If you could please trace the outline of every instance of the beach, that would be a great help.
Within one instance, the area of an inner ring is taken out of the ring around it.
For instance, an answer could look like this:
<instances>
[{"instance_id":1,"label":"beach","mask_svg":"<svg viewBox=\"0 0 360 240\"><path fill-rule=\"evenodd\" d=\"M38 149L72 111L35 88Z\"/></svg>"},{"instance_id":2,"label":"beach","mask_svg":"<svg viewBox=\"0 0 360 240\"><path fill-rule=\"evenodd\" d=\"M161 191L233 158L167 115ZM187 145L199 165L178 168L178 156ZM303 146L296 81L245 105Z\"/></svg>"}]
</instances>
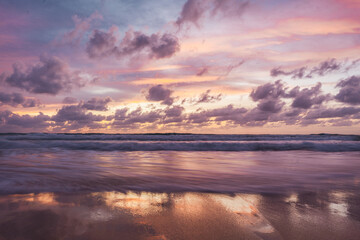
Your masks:
<instances>
[{"instance_id":1,"label":"beach","mask_svg":"<svg viewBox=\"0 0 360 240\"><path fill-rule=\"evenodd\" d=\"M358 136L342 135L135 135L75 134L2 134L1 138L0 173L0 239L195 239L358 239L360 235L360 156Z\"/></svg>"}]
</instances>

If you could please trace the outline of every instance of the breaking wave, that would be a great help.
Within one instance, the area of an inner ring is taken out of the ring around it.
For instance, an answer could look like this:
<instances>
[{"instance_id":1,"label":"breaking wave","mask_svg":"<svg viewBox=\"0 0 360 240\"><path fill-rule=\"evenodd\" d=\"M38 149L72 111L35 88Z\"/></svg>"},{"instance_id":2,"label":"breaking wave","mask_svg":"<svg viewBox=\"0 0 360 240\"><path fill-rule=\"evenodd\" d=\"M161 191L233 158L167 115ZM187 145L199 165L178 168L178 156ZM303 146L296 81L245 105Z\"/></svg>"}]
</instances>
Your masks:
<instances>
[{"instance_id":1,"label":"breaking wave","mask_svg":"<svg viewBox=\"0 0 360 240\"><path fill-rule=\"evenodd\" d=\"M80 141L91 140L95 141L99 140L104 141L277 141L286 140L293 141L297 140L312 141L327 141L331 140L346 141L360 141L360 135L349 135L327 134L301 135L244 135L228 134L224 135L218 134L177 134L173 133L163 134L77 134L61 133L57 134L45 133L30 133L28 134L0 134L0 139L13 140L46 140L50 141L55 140L73 141L75 140Z\"/></svg>"},{"instance_id":2,"label":"breaking wave","mask_svg":"<svg viewBox=\"0 0 360 240\"><path fill-rule=\"evenodd\" d=\"M69 150L119 151L281 151L300 150L332 152L360 151L360 137L356 135L329 135L325 134L319 135L207 135L185 134L109 134L9 134L4 134L0 136L0 149L46 149L53 148Z\"/></svg>"}]
</instances>

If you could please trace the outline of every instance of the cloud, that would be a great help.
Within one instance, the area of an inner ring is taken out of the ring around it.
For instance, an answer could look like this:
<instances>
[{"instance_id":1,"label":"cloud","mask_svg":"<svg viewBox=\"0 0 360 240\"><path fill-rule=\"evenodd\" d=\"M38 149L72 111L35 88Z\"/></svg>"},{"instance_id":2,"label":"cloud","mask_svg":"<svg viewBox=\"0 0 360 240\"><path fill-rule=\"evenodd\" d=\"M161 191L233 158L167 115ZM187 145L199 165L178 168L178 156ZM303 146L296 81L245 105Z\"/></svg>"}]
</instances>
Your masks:
<instances>
[{"instance_id":1,"label":"cloud","mask_svg":"<svg viewBox=\"0 0 360 240\"><path fill-rule=\"evenodd\" d=\"M358 76L351 76L351 77L341 81L335 86L341 89L335 97L335 99L341 102L342 102L354 105L360 104L360 77Z\"/></svg>"},{"instance_id":2,"label":"cloud","mask_svg":"<svg viewBox=\"0 0 360 240\"><path fill-rule=\"evenodd\" d=\"M313 110L306 115L305 119L310 119L329 118L339 118L356 114L360 112L360 108L350 107L342 107L340 108L335 108L321 109Z\"/></svg>"},{"instance_id":3,"label":"cloud","mask_svg":"<svg viewBox=\"0 0 360 240\"><path fill-rule=\"evenodd\" d=\"M250 93L250 97L255 101L262 100L260 99L272 98L274 99L279 98L279 97L284 95L285 93L284 87L283 83L279 80L274 83L267 83L263 85L259 86Z\"/></svg>"},{"instance_id":4,"label":"cloud","mask_svg":"<svg viewBox=\"0 0 360 240\"><path fill-rule=\"evenodd\" d=\"M230 121L238 123L243 119L243 114L247 112L248 110L244 108L236 108L231 104L225 107L208 110L202 110L188 115L187 120L190 123L201 124L208 123L212 121L219 122L226 121Z\"/></svg>"},{"instance_id":5,"label":"cloud","mask_svg":"<svg viewBox=\"0 0 360 240\"><path fill-rule=\"evenodd\" d=\"M67 104L73 104L78 102L78 100L76 98L72 97L65 97L62 102L62 103Z\"/></svg>"},{"instance_id":6,"label":"cloud","mask_svg":"<svg viewBox=\"0 0 360 240\"><path fill-rule=\"evenodd\" d=\"M154 110L147 112L143 112L142 108L140 107L139 107L135 110L131 111L127 108L117 109L114 116L114 120L113 125L123 127L134 127L134 124L139 124L154 123L160 120L161 119L163 119L163 115L161 114L161 110Z\"/></svg>"},{"instance_id":7,"label":"cloud","mask_svg":"<svg viewBox=\"0 0 360 240\"><path fill-rule=\"evenodd\" d=\"M197 74L196 72L196 76L202 76L207 73L208 73L208 67L204 67L201 69L200 70Z\"/></svg>"},{"instance_id":8,"label":"cloud","mask_svg":"<svg viewBox=\"0 0 360 240\"><path fill-rule=\"evenodd\" d=\"M39 114L35 116L25 115L20 115L13 113L10 111L0 111L0 131L3 132L20 131L25 129L29 129L32 131L42 131L46 128L50 126L50 117L40 112Z\"/></svg>"},{"instance_id":9,"label":"cloud","mask_svg":"<svg viewBox=\"0 0 360 240\"><path fill-rule=\"evenodd\" d=\"M239 16L243 14L244 10L248 7L249 3L249 1L234 0L213 0L213 4L212 15L221 14L224 16Z\"/></svg>"},{"instance_id":10,"label":"cloud","mask_svg":"<svg viewBox=\"0 0 360 240\"><path fill-rule=\"evenodd\" d=\"M299 91L299 87L296 87L291 90L289 95L290 97L294 97L294 100L291 106L295 108L299 108L308 109L312 107L314 105L318 105L322 104L325 100L330 100L331 96L330 94L325 95L321 95L321 83L317 83L317 85L309 89L307 88L300 90Z\"/></svg>"},{"instance_id":11,"label":"cloud","mask_svg":"<svg viewBox=\"0 0 360 240\"><path fill-rule=\"evenodd\" d=\"M80 129L84 127L87 127L93 129L100 128L103 126L98 122L100 122L106 119L106 117L101 115L97 115L90 113L86 112L86 110L79 105L67 105L60 108L56 114L57 115L52 116L51 120L55 122L57 127L60 128L64 128L70 130L76 129Z\"/></svg>"},{"instance_id":12,"label":"cloud","mask_svg":"<svg viewBox=\"0 0 360 240\"><path fill-rule=\"evenodd\" d=\"M113 54L117 52L117 48L115 45L117 41L117 39L114 35L114 29L112 28L109 33L98 30L95 30L88 43L87 44L86 51L89 57L92 58L101 58L112 55Z\"/></svg>"},{"instance_id":13,"label":"cloud","mask_svg":"<svg viewBox=\"0 0 360 240\"><path fill-rule=\"evenodd\" d=\"M171 34L164 34L161 36L154 34L150 36L152 40L150 44L151 48L151 52L150 54L151 58L159 59L163 58L167 58L170 57L180 50L180 45L178 41L177 37Z\"/></svg>"},{"instance_id":14,"label":"cloud","mask_svg":"<svg viewBox=\"0 0 360 240\"><path fill-rule=\"evenodd\" d=\"M295 108L309 109L314 105L319 105L326 101L331 100L331 94L321 95L321 83L317 83L317 85L309 89L310 88L300 89L299 85L295 87L289 91L287 91L287 87L279 80L274 83L268 83L259 86L250 93L250 97L255 101L259 101L258 108L263 111L276 112L280 111L284 103L279 100L281 98L292 98L294 99L291 106Z\"/></svg>"},{"instance_id":15,"label":"cloud","mask_svg":"<svg viewBox=\"0 0 360 240\"><path fill-rule=\"evenodd\" d=\"M93 21L97 20L101 20L103 19L102 15L97 12L95 12L92 14L87 18L82 19L76 15L75 14L72 18L75 24L75 28L72 30L64 34L60 42L63 43L73 43L78 44L81 39L82 39L84 35L90 28Z\"/></svg>"},{"instance_id":16,"label":"cloud","mask_svg":"<svg viewBox=\"0 0 360 240\"><path fill-rule=\"evenodd\" d=\"M172 105L174 101L174 98L172 97L171 96L173 92L172 90L166 88L162 85L157 85L152 87L148 90L148 92L145 98L149 101L161 101L161 104L170 105Z\"/></svg>"},{"instance_id":17,"label":"cloud","mask_svg":"<svg viewBox=\"0 0 360 240\"><path fill-rule=\"evenodd\" d=\"M198 105L196 104L205 103L209 103L214 102L221 101L223 96L221 93L216 95L212 95L210 94L211 90L209 89L199 95L198 97L190 98L186 98L182 100L182 104L186 103L187 102L191 104Z\"/></svg>"},{"instance_id":18,"label":"cloud","mask_svg":"<svg viewBox=\"0 0 360 240\"><path fill-rule=\"evenodd\" d=\"M217 80L220 80L225 77L229 75L233 70L237 68L243 64L244 64L245 61L244 60L240 60L240 61L233 64L228 65L225 70L223 74L220 76L219 77Z\"/></svg>"},{"instance_id":19,"label":"cloud","mask_svg":"<svg viewBox=\"0 0 360 240\"><path fill-rule=\"evenodd\" d=\"M0 106L3 105L9 105L15 107L19 105L21 105L26 108L31 107L39 106L40 105L40 101L36 99L25 99L22 94L18 93L10 93L0 92Z\"/></svg>"},{"instance_id":20,"label":"cloud","mask_svg":"<svg viewBox=\"0 0 360 240\"><path fill-rule=\"evenodd\" d=\"M22 106L25 108L36 107L41 105L40 100L31 98L32 99L26 99L25 102L22 103Z\"/></svg>"},{"instance_id":21,"label":"cloud","mask_svg":"<svg viewBox=\"0 0 360 240\"><path fill-rule=\"evenodd\" d=\"M85 109L89 110L102 111L106 111L108 110L108 106L107 105L113 100L109 97L105 97L107 98L93 98L84 103L80 103L80 106Z\"/></svg>"},{"instance_id":22,"label":"cloud","mask_svg":"<svg viewBox=\"0 0 360 240\"><path fill-rule=\"evenodd\" d=\"M71 71L67 63L59 58L55 57L51 57L41 56L39 63L26 69L25 69L20 65L16 63L13 67L13 73L9 76L5 77L5 81L8 85L22 89L32 93L44 94L48 94L55 95L62 91L69 91L73 86L82 87L89 81L81 76L81 72L77 71Z\"/></svg>"},{"instance_id":23,"label":"cloud","mask_svg":"<svg viewBox=\"0 0 360 240\"><path fill-rule=\"evenodd\" d=\"M57 113L57 114L52 117L52 120L56 122L62 122L75 121L84 122L101 121L105 119L104 117L99 115L95 115L91 113L86 113L86 112L81 106L73 105L66 105L68 106L63 106Z\"/></svg>"},{"instance_id":24,"label":"cloud","mask_svg":"<svg viewBox=\"0 0 360 240\"><path fill-rule=\"evenodd\" d=\"M348 71L353 68L357 67L360 62L360 58L358 59L356 59L351 62L349 66L346 67L345 71Z\"/></svg>"},{"instance_id":25,"label":"cloud","mask_svg":"<svg viewBox=\"0 0 360 240\"><path fill-rule=\"evenodd\" d=\"M337 62L335 58L328 60L320 63L319 66L314 67L308 74L306 77L310 78L315 74L321 76L323 76L328 73L337 70L339 70L341 66L341 63Z\"/></svg>"},{"instance_id":26,"label":"cloud","mask_svg":"<svg viewBox=\"0 0 360 240\"><path fill-rule=\"evenodd\" d=\"M152 109L149 111L145 111L140 107L132 111L128 108L125 107L117 110L114 115L112 119L114 119L112 125L116 127L127 128L133 128L134 126L139 127L143 124L159 124L157 125L176 123L181 123L185 120L185 116L183 114L184 108L180 106L172 106L165 109Z\"/></svg>"},{"instance_id":27,"label":"cloud","mask_svg":"<svg viewBox=\"0 0 360 240\"><path fill-rule=\"evenodd\" d=\"M206 16L213 17L217 15L226 16L241 16L244 11L248 5L248 1L234 0L188 0L183 6L182 10L179 17L177 18L176 23L180 28L185 24L193 24L199 28L199 21Z\"/></svg>"},{"instance_id":28,"label":"cloud","mask_svg":"<svg viewBox=\"0 0 360 240\"><path fill-rule=\"evenodd\" d=\"M180 26L185 23L189 22L194 24L199 27L198 23L199 19L203 16L205 11L207 7L205 4L205 1L201 0L188 0L183 6L182 10L180 14L180 15L176 21L176 24Z\"/></svg>"},{"instance_id":29,"label":"cloud","mask_svg":"<svg viewBox=\"0 0 360 240\"><path fill-rule=\"evenodd\" d=\"M182 113L184 110L184 108L180 106L174 106L170 108L167 108L165 111L166 118L167 117L180 117Z\"/></svg>"},{"instance_id":30,"label":"cloud","mask_svg":"<svg viewBox=\"0 0 360 240\"><path fill-rule=\"evenodd\" d=\"M357 124L356 118L360 119L360 108L343 106L335 108L320 106L323 102L334 99L330 95L321 93L321 83L308 88L301 88L297 86L290 90L281 80L270 83L266 83L255 88L250 94L250 98L258 104L254 107L246 109L232 104L222 107L211 109L199 109L193 112L185 112L185 107L173 105L173 91L158 84L148 89L146 98L150 101L156 101L169 106L156 108L156 105L150 104L145 108L139 107L135 109L124 107L116 110L115 114L108 116L98 115L87 111L89 110L106 111L111 98L93 98L75 105L64 105L54 116L50 117L40 113L38 116L18 115L8 111L0 112L0 131L20 131L30 129L32 123L37 132L46 129L52 129L52 131L80 131L84 128L95 129L103 129L111 127L113 129L155 129L173 127L188 129L200 127L212 127L216 126L229 128L238 126L249 127L278 124L305 126L312 124L321 124L325 126L340 126ZM338 83L339 87L356 87L358 83L358 77L343 80ZM23 100L14 100L12 94L6 95L0 93L0 99L7 99L6 101L20 102ZM211 101L210 89L202 95L207 96L196 100Z\"/></svg>"},{"instance_id":31,"label":"cloud","mask_svg":"<svg viewBox=\"0 0 360 240\"><path fill-rule=\"evenodd\" d=\"M298 78L303 78L305 76L305 72L307 69L307 67L303 67L290 71L285 71L280 68L282 67L279 67L271 69L270 74L273 77L281 76L282 75L287 76L291 75L293 79Z\"/></svg>"},{"instance_id":32,"label":"cloud","mask_svg":"<svg viewBox=\"0 0 360 240\"><path fill-rule=\"evenodd\" d=\"M338 62L335 58L328 60L319 63L319 65L312 68L308 70L308 67L303 67L299 68L289 71L285 71L280 68L282 67L279 67L271 69L270 74L272 77L283 76L291 76L292 80L293 79L312 78L314 75L323 76L327 74L328 73L339 70L342 67L343 63Z\"/></svg>"},{"instance_id":33,"label":"cloud","mask_svg":"<svg viewBox=\"0 0 360 240\"><path fill-rule=\"evenodd\" d=\"M206 103L220 101L222 99L222 95L221 93L216 95L210 95L211 90L210 89L208 90L204 93L201 94L199 98L196 102L196 104L201 103Z\"/></svg>"},{"instance_id":34,"label":"cloud","mask_svg":"<svg viewBox=\"0 0 360 240\"><path fill-rule=\"evenodd\" d=\"M265 112L275 113L280 112L285 103L276 99L271 99L269 100L261 100L258 105L258 109Z\"/></svg>"},{"instance_id":35,"label":"cloud","mask_svg":"<svg viewBox=\"0 0 360 240\"><path fill-rule=\"evenodd\" d=\"M113 28L108 32L104 32L96 29L88 42L86 50L90 58L100 58L113 56L121 58L138 54L143 53L150 59L158 59L170 57L180 50L180 46L179 41L176 36L169 33L161 34L153 34L149 36L141 32L130 30L126 32L124 37L119 44L116 36L115 35L115 29Z\"/></svg>"},{"instance_id":36,"label":"cloud","mask_svg":"<svg viewBox=\"0 0 360 240\"><path fill-rule=\"evenodd\" d=\"M329 124L330 122L332 126L352 126L354 124L353 121L349 120L337 119L332 119L328 121Z\"/></svg>"},{"instance_id":37,"label":"cloud","mask_svg":"<svg viewBox=\"0 0 360 240\"><path fill-rule=\"evenodd\" d=\"M251 118L264 120L269 117L269 114L276 113L280 112L285 103L279 99L286 96L286 89L283 84L280 80L279 80L274 83L268 83L259 86L250 93L250 97L251 97L253 101L258 102L257 107L246 117Z\"/></svg>"}]
</instances>

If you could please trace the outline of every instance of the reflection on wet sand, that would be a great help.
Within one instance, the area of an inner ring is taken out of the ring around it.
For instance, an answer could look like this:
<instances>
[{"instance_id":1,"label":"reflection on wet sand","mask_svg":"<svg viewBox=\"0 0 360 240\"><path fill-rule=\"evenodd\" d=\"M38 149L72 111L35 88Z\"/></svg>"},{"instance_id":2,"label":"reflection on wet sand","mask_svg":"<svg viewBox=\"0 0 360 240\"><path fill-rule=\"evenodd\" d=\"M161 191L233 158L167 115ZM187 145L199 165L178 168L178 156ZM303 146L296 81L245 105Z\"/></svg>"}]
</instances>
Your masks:
<instances>
[{"instance_id":1,"label":"reflection on wet sand","mask_svg":"<svg viewBox=\"0 0 360 240\"><path fill-rule=\"evenodd\" d=\"M155 239L350 239L359 239L360 233L360 226L359 196L353 193L329 191L331 192L322 192L295 193L284 195L236 194L232 195L201 193L194 193L104 192L77 194L63 194L49 193L6 195L0 196L0 239L47 239Z\"/></svg>"}]
</instances>

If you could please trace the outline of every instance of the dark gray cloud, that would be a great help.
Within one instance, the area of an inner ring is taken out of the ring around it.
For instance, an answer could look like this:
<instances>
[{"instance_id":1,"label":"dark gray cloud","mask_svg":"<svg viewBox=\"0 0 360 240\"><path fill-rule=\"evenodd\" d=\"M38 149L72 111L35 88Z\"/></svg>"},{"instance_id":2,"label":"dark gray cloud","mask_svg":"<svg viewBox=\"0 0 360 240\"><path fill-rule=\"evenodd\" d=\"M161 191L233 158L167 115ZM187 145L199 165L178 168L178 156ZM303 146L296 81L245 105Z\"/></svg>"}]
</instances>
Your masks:
<instances>
[{"instance_id":1,"label":"dark gray cloud","mask_svg":"<svg viewBox=\"0 0 360 240\"><path fill-rule=\"evenodd\" d=\"M18 93L10 93L0 92L0 106L3 105L9 105L15 107L19 105L20 105L26 108L31 107L35 107L40 105L40 101L36 99L25 99L22 94Z\"/></svg>"},{"instance_id":2,"label":"dark gray cloud","mask_svg":"<svg viewBox=\"0 0 360 240\"><path fill-rule=\"evenodd\" d=\"M200 109L188 114L182 106L171 106L167 102L173 103L172 90L166 88L161 85L156 85L149 89L147 99L151 101L158 101L169 106L157 109L156 105L150 104L145 108L138 107L135 111L126 107L116 110L115 114L108 116L96 115L86 110L105 110L111 98L94 98L76 105L66 105L59 109L55 115L50 117L40 113L37 117L26 115L22 116L6 111L0 112L0 131L29 131L31 125L38 131L51 127L52 131L62 131L81 130L82 128L99 129L107 127L129 129L139 128L156 129L166 126L190 129L196 127L217 125L230 127L239 126L262 126L266 124L278 123L289 125L299 125L306 126L312 124L339 126L351 125L357 123L356 119L360 119L360 108L354 107L346 107L328 108L320 105L325 101L332 100L331 95L321 93L321 84L319 83L312 87L304 88L296 87L289 89L280 81L260 85L251 92L250 96L258 105L248 109L231 104L224 107L209 109ZM350 78L339 82L339 87L356 87L358 83L358 78ZM294 99L291 103L282 99ZM17 102L22 100L11 100ZM204 93L209 94L210 90Z\"/></svg>"},{"instance_id":3,"label":"dark gray cloud","mask_svg":"<svg viewBox=\"0 0 360 240\"><path fill-rule=\"evenodd\" d=\"M62 103L67 104L73 104L78 102L78 100L76 98L72 97L65 97L62 102Z\"/></svg>"},{"instance_id":4,"label":"dark gray cloud","mask_svg":"<svg viewBox=\"0 0 360 240\"><path fill-rule=\"evenodd\" d=\"M180 50L180 46L179 41L176 36L168 33L162 34L153 34L149 36L141 32L129 30L119 44L113 29L108 32L104 32L96 29L88 42L86 50L90 58L101 58L110 56L114 56L120 58L137 54L142 53L146 54L149 59L153 58L158 59L170 57Z\"/></svg>"},{"instance_id":5,"label":"dark gray cloud","mask_svg":"<svg viewBox=\"0 0 360 240\"><path fill-rule=\"evenodd\" d=\"M204 16L213 17L217 15L226 16L241 16L244 11L248 5L248 1L234 0L188 0L183 6L182 10L179 16L175 23L180 27L185 24L193 24L199 27L199 22Z\"/></svg>"},{"instance_id":6,"label":"dark gray cloud","mask_svg":"<svg viewBox=\"0 0 360 240\"><path fill-rule=\"evenodd\" d=\"M86 50L90 58L100 58L104 57L109 56L117 52L117 49L116 44L117 40L115 36L114 37L113 32L111 29L109 33L98 30L95 30L88 43L87 44Z\"/></svg>"},{"instance_id":7,"label":"dark gray cloud","mask_svg":"<svg viewBox=\"0 0 360 240\"><path fill-rule=\"evenodd\" d=\"M246 117L247 121L253 121L249 119L254 119L254 121L263 121L269 118L270 115L280 112L285 104L281 99L281 98L286 96L286 89L283 84L280 80L273 83L268 83L259 86L250 93L251 100L258 102L257 107L248 113Z\"/></svg>"},{"instance_id":8,"label":"dark gray cloud","mask_svg":"<svg viewBox=\"0 0 360 240\"><path fill-rule=\"evenodd\" d=\"M86 122L101 121L105 119L104 117L99 115L95 115L91 113L87 113L81 106L75 105L67 105L58 110L57 114L52 117L52 120L56 122L68 122L75 121Z\"/></svg>"},{"instance_id":9,"label":"dark gray cloud","mask_svg":"<svg viewBox=\"0 0 360 240\"><path fill-rule=\"evenodd\" d=\"M99 122L105 120L106 118L105 116L97 115L90 113L86 112L86 110L79 105L67 105L60 108L56 114L57 115L52 116L51 120L55 122L57 127L60 128L64 128L70 130L76 129L80 129L84 127L88 127L92 129L99 128L103 127L102 126Z\"/></svg>"},{"instance_id":10,"label":"dark gray cloud","mask_svg":"<svg viewBox=\"0 0 360 240\"><path fill-rule=\"evenodd\" d=\"M276 102L270 104L262 109L259 108L259 106L249 110L241 107L234 107L233 105L229 105L225 107L208 110L200 110L197 112L188 114L187 116L184 116L184 121L189 124L207 125L214 124L220 124L225 122L230 124L244 126L260 126L264 125L270 121L273 116L277 116L278 108L283 107L277 105L282 103ZM279 119L275 121L280 121ZM284 120L283 117L281 120Z\"/></svg>"},{"instance_id":11,"label":"dark gray cloud","mask_svg":"<svg viewBox=\"0 0 360 240\"><path fill-rule=\"evenodd\" d=\"M324 101L332 99L330 94L324 95L321 94L321 83L317 83L317 85L309 89L307 88L300 90L299 91L299 87L297 87L293 88L290 92L290 97L294 97L294 100L291 106L295 108L299 108L308 109L312 107L314 105L319 105L323 103Z\"/></svg>"},{"instance_id":12,"label":"dark gray cloud","mask_svg":"<svg viewBox=\"0 0 360 240\"><path fill-rule=\"evenodd\" d=\"M220 108L210 110L206 112L206 116L211 117L215 117L215 120L218 121L235 121L233 122L239 121L242 115L248 111L247 109L240 107L234 107L232 104L228 105L228 106Z\"/></svg>"},{"instance_id":13,"label":"dark gray cloud","mask_svg":"<svg viewBox=\"0 0 360 240\"><path fill-rule=\"evenodd\" d=\"M239 108L235 107L231 104L225 107L207 110L201 110L197 112L189 114L187 117L186 121L190 123L202 124L211 122L212 121L218 122L225 121L240 122L244 115L247 111L247 109L243 108Z\"/></svg>"},{"instance_id":14,"label":"dark gray cloud","mask_svg":"<svg viewBox=\"0 0 360 240\"><path fill-rule=\"evenodd\" d=\"M109 97L105 97L107 98L93 98L84 103L80 103L80 106L85 109L89 110L102 111L106 111L108 110L108 106L107 105L113 100Z\"/></svg>"},{"instance_id":15,"label":"dark gray cloud","mask_svg":"<svg viewBox=\"0 0 360 240\"><path fill-rule=\"evenodd\" d=\"M131 111L131 110L125 107L117 110L113 118L112 119L114 120L112 124L117 127L129 128L133 128L134 126L138 126L141 124L161 124L180 123L184 121L185 119L183 114L184 108L180 106L172 106L165 109L151 109L146 111L140 107L136 109Z\"/></svg>"},{"instance_id":16,"label":"dark gray cloud","mask_svg":"<svg viewBox=\"0 0 360 240\"><path fill-rule=\"evenodd\" d=\"M339 70L342 65L341 63L337 62L335 58L322 62L317 66L311 69L311 70L306 77L311 78L314 74L317 75L323 76L328 73L334 71Z\"/></svg>"},{"instance_id":17,"label":"dark gray cloud","mask_svg":"<svg viewBox=\"0 0 360 240\"><path fill-rule=\"evenodd\" d=\"M291 106L294 108L310 109L314 105L319 105L326 101L331 100L331 95L327 94L325 95L321 94L321 83L317 83L317 85L311 88L307 88L301 89L298 85L289 91L280 80L279 80L274 83L268 83L259 86L251 92L250 97L255 101L259 101L258 108L263 111L273 112L274 113L279 112L284 104L280 99L283 98L292 98L294 99Z\"/></svg>"},{"instance_id":18,"label":"dark gray cloud","mask_svg":"<svg viewBox=\"0 0 360 240\"><path fill-rule=\"evenodd\" d=\"M272 77L283 76L291 76L292 80L293 79L312 78L314 75L323 76L327 74L328 73L335 71L340 70L343 64L343 63L338 62L334 57L333 59L327 60L319 63L319 65L314 67L310 69L307 67L303 67L299 68L289 71L285 71L280 68L282 67L279 67L271 69L270 74Z\"/></svg>"},{"instance_id":19,"label":"dark gray cloud","mask_svg":"<svg viewBox=\"0 0 360 240\"><path fill-rule=\"evenodd\" d=\"M341 118L347 116L353 115L359 113L360 113L360 108L350 107L341 107L339 108L335 108L319 109L310 111L306 116L305 119L310 119L329 118Z\"/></svg>"},{"instance_id":20,"label":"dark gray cloud","mask_svg":"<svg viewBox=\"0 0 360 240\"><path fill-rule=\"evenodd\" d=\"M282 67L279 67L271 69L270 74L273 77L282 76L292 76L293 79L299 78L303 78L305 76L305 72L307 69L307 67L303 67L296 69L295 69L291 71L285 71L280 68Z\"/></svg>"},{"instance_id":21,"label":"dark gray cloud","mask_svg":"<svg viewBox=\"0 0 360 240\"><path fill-rule=\"evenodd\" d=\"M219 123L226 121L240 123L244 115L248 111L244 108L238 108L231 105L225 107L208 110L199 110L196 112L188 114L184 114L184 108L180 106L174 106L164 109L153 109L146 111L140 107L132 111L127 108L118 109L113 118L112 116L114 126L127 128L136 126L142 123L149 124L176 124L180 126L184 126L188 127L192 124L198 125L199 124L203 125L207 125L211 123Z\"/></svg>"},{"instance_id":22,"label":"dark gray cloud","mask_svg":"<svg viewBox=\"0 0 360 240\"><path fill-rule=\"evenodd\" d=\"M165 112L166 117L180 117L182 113L184 110L184 108L180 106L173 106L171 107L166 109Z\"/></svg>"},{"instance_id":23,"label":"dark gray cloud","mask_svg":"<svg viewBox=\"0 0 360 240\"><path fill-rule=\"evenodd\" d=\"M201 109L191 113L185 113L183 107L179 106L169 107L165 109L156 109L152 107L147 111L141 108L131 111L127 108L118 110L112 119L115 119L113 125L119 127L125 127L136 126L141 127L141 123L146 123L146 126L160 126L168 124L176 124L172 126L184 127L189 128L203 126L211 126L215 124L220 125L225 124L229 126L262 126L269 123L282 123L288 125L302 125L304 126L314 124L342 124L354 124L346 119L357 117L360 113L360 108L349 107L331 108L327 108L321 107L322 102L333 99L330 95L321 93L321 84L319 83L310 88L305 88L295 87L289 90L280 80L273 83L267 83L259 86L251 92L250 97L258 103L256 107L249 109L237 107L231 104L227 106L219 108L205 110ZM281 99L293 99L292 103L288 105ZM334 122L328 122L325 118L341 120ZM161 101L162 97L157 100ZM316 108L312 107L316 104Z\"/></svg>"},{"instance_id":24,"label":"dark gray cloud","mask_svg":"<svg viewBox=\"0 0 360 240\"><path fill-rule=\"evenodd\" d=\"M26 90L27 91L33 93L42 93L55 95L62 91L68 91L74 86L80 87L85 85L86 81L80 77L80 72L76 71L71 71L67 63L56 57L49 57L41 56L39 63L25 70L21 65L17 64L13 65L13 73L5 78L5 82L11 86Z\"/></svg>"},{"instance_id":25,"label":"dark gray cloud","mask_svg":"<svg viewBox=\"0 0 360 240\"><path fill-rule=\"evenodd\" d=\"M261 126L266 124L271 116L275 114L274 113L270 111L264 111L259 109L259 107L257 107L255 108L250 110L244 115L242 119L240 119L237 123L243 126Z\"/></svg>"},{"instance_id":26,"label":"dark gray cloud","mask_svg":"<svg viewBox=\"0 0 360 240\"><path fill-rule=\"evenodd\" d=\"M29 131L27 130L36 131L45 131L43 130L50 126L50 117L41 113L35 116L25 115L20 115L13 113L10 111L0 111L0 130L1 132L22 131Z\"/></svg>"},{"instance_id":27,"label":"dark gray cloud","mask_svg":"<svg viewBox=\"0 0 360 240\"><path fill-rule=\"evenodd\" d=\"M261 100L262 99L271 98L275 99L280 97L284 95L285 93L284 87L283 83L279 80L274 83L267 83L263 85L259 86L250 93L250 97L255 101Z\"/></svg>"},{"instance_id":28,"label":"dark gray cloud","mask_svg":"<svg viewBox=\"0 0 360 240\"><path fill-rule=\"evenodd\" d=\"M25 102L22 103L22 106L25 108L36 107L41 106L41 104L40 100L31 98L32 99L26 99Z\"/></svg>"},{"instance_id":29,"label":"dark gray cloud","mask_svg":"<svg viewBox=\"0 0 360 240\"><path fill-rule=\"evenodd\" d=\"M275 113L280 112L282 108L285 104L285 103L276 99L267 99L265 100L261 100L257 106L259 110L266 112Z\"/></svg>"},{"instance_id":30,"label":"dark gray cloud","mask_svg":"<svg viewBox=\"0 0 360 240\"><path fill-rule=\"evenodd\" d=\"M136 110L131 111L127 108L118 109L115 113L113 125L121 127L134 127L134 124L154 123L159 121L165 117L161 114L161 110L153 110L148 112L144 112L139 106Z\"/></svg>"},{"instance_id":31,"label":"dark gray cloud","mask_svg":"<svg viewBox=\"0 0 360 240\"><path fill-rule=\"evenodd\" d=\"M174 101L174 98L172 97L171 96L173 92L172 90L166 88L162 85L157 85L150 88L147 93L146 98L149 101L161 101L161 104L170 105L172 105Z\"/></svg>"},{"instance_id":32,"label":"dark gray cloud","mask_svg":"<svg viewBox=\"0 0 360 240\"><path fill-rule=\"evenodd\" d=\"M161 36L154 34L151 35L151 39L152 41L150 42L151 50L150 57L153 58L157 59L166 58L170 57L180 50L180 45L176 36L171 34L164 34Z\"/></svg>"},{"instance_id":33,"label":"dark gray cloud","mask_svg":"<svg viewBox=\"0 0 360 240\"><path fill-rule=\"evenodd\" d=\"M341 102L342 102L354 105L360 104L360 77L358 76L353 76L349 78L341 81L335 86L341 89L335 97L335 99Z\"/></svg>"}]
</instances>

